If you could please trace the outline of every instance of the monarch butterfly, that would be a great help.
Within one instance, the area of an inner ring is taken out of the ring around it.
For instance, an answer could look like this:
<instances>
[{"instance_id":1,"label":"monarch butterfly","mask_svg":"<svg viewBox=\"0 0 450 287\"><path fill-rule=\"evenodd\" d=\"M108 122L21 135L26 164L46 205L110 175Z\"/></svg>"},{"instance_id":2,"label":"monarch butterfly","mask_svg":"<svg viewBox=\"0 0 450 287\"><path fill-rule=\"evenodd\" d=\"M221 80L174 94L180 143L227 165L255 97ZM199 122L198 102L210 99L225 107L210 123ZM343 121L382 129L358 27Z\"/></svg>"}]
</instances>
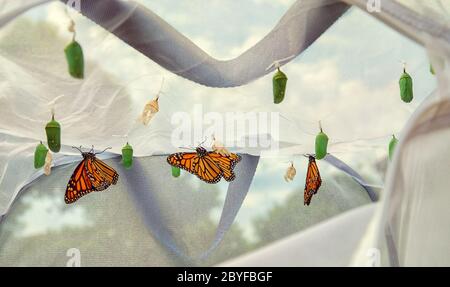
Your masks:
<instances>
[{"instance_id":1,"label":"monarch butterfly","mask_svg":"<svg viewBox=\"0 0 450 287\"><path fill-rule=\"evenodd\" d=\"M236 154L231 153L227 155L214 152L208 152L204 147L197 147L195 152L184 152L172 154L167 157L167 161L170 165L181 168L195 175L201 180L211 184L219 182L222 177L227 181L231 182L235 179L235 175L233 169L237 163L241 160L241 156Z\"/></svg>"},{"instance_id":2,"label":"monarch butterfly","mask_svg":"<svg viewBox=\"0 0 450 287\"><path fill-rule=\"evenodd\" d=\"M304 205L309 205L312 199L312 196L317 193L321 185L322 181L320 175L319 170L315 161L315 159L313 156L309 155L309 161L307 170L305 187L304 192Z\"/></svg>"},{"instance_id":3,"label":"monarch butterfly","mask_svg":"<svg viewBox=\"0 0 450 287\"><path fill-rule=\"evenodd\" d=\"M88 152L83 152L80 147L79 151L81 152L83 159L78 165L74 171L67 185L65 196L65 202L68 204L73 203L83 196L94 191L102 191L108 188L111 184L115 185L118 181L119 175L114 169L107 165L102 161L96 158L97 153L93 153L93 148Z\"/></svg>"}]
</instances>

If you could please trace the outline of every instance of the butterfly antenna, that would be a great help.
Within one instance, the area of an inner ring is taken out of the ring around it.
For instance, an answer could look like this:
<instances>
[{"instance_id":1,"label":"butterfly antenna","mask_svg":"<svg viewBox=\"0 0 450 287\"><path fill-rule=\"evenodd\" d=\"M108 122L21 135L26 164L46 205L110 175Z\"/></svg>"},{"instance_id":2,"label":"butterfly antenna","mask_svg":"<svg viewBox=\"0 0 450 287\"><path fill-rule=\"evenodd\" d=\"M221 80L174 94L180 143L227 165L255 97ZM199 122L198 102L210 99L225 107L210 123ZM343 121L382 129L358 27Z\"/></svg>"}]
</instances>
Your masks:
<instances>
[{"instance_id":1,"label":"butterfly antenna","mask_svg":"<svg viewBox=\"0 0 450 287\"><path fill-rule=\"evenodd\" d=\"M78 149L78 147L72 146L72 148L76 149L81 153L83 153L82 148L82 147L81 145Z\"/></svg>"},{"instance_id":2,"label":"butterfly antenna","mask_svg":"<svg viewBox=\"0 0 450 287\"><path fill-rule=\"evenodd\" d=\"M201 145L206 142L207 138L206 136L205 138L199 145L199 146L203 146Z\"/></svg>"},{"instance_id":3,"label":"butterfly antenna","mask_svg":"<svg viewBox=\"0 0 450 287\"><path fill-rule=\"evenodd\" d=\"M112 147L109 147L105 149L101 152L97 153L94 154L96 155L101 154L110 149L112 149Z\"/></svg>"}]
</instances>

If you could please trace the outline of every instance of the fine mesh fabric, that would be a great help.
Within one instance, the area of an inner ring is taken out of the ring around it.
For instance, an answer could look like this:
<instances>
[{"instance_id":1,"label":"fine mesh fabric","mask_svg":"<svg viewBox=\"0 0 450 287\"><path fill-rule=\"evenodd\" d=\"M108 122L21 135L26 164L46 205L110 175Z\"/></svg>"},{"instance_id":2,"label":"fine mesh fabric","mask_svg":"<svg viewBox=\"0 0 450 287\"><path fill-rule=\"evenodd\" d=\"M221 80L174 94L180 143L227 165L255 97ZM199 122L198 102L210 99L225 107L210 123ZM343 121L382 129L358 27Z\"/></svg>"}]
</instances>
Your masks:
<instances>
[{"instance_id":1,"label":"fine mesh fabric","mask_svg":"<svg viewBox=\"0 0 450 287\"><path fill-rule=\"evenodd\" d=\"M43 177L26 189L20 199L15 202L7 216L2 220L0 240L2 247L0 265L23 266L64 266L68 260L65 252L72 248L80 249L82 266L206 266L219 263L311 226L339 214L370 202L370 198L364 189L350 177L325 163L319 163L325 181L319 193L313 199L312 208L303 206L303 185L306 169L298 169L298 180L287 184L282 178L285 166L277 160L262 159L248 194L242 189L236 189L223 182L216 185L208 185L185 173L179 178L173 178L163 156L137 158L131 171L121 168L120 157L104 161L118 170L120 176L118 184L105 191L87 195L74 204L67 206L63 200L63 191L76 163L55 168L51 177ZM251 170L256 157L244 156L241 169ZM236 206L235 201L242 201L241 211L235 219L228 220L225 216L233 216L230 210ZM234 185L252 176L238 171L238 177ZM262 186L267 186L271 181L277 184L270 184L271 193L266 193ZM305 164L308 159L298 158L296 164ZM234 222L230 229L225 222ZM272 166L271 171L267 172L267 166Z\"/></svg>"},{"instance_id":2,"label":"fine mesh fabric","mask_svg":"<svg viewBox=\"0 0 450 287\"><path fill-rule=\"evenodd\" d=\"M445 160L446 124L450 86L448 3L441 1L382 1L381 12L367 13L363 0L280 1L275 3L223 3L217 5L201 0L178 6L172 1L97 1L83 0L80 13L58 1L0 1L0 214L0 265L40 265L65 266L68 249L79 248L84 266L132 265L169 266L190 265L251 265L253 261L261 265L374 265L373 250L379 250L381 265L449 265L444 253L449 236L446 232L448 213L442 204L447 201L445 174L448 170ZM196 146L206 138L205 146L210 147L213 133L233 151L241 153L245 159L236 167L242 177L229 185L225 182L210 186L185 173L178 180L172 177L164 156L184 146ZM72 145L102 149L111 146L111 150L100 156L120 172L119 184L104 192L86 196L74 205L66 206L63 201L64 190L70 175L81 157ZM183 144L174 145L171 138L177 126L172 120L182 113L192 119L211 112L224 118L230 113L278 113L278 130L247 131L231 136L220 130L202 122L203 133L195 134ZM303 205L303 190L307 161L303 154L313 153L319 120L330 138L329 157L318 162L324 184L308 208ZM62 151L54 156L53 173L47 177L33 167L33 154L38 141L46 141L44 126L50 119L52 110L62 127ZM85 51L87 76L81 81L69 77L63 51L73 36L66 30L71 18L76 22L77 38ZM289 77L285 101L274 106L272 95L272 62L281 59L282 69ZM398 98L398 79L404 65L414 80L414 101L407 105ZM148 127L136 121L146 102L155 98L160 91L160 110ZM275 152L262 147L234 146L238 140L266 135L280 148ZM132 170L123 170L118 157L127 140L134 147L135 161ZM316 242L309 251L299 247L297 261L284 259L282 249ZM387 146L393 133L401 139L394 160L387 162ZM291 160L298 172L293 182L287 184L282 178ZM255 258L239 256L266 246ZM324 249L330 236L337 236L335 242ZM437 75L429 73L431 63Z\"/></svg>"}]
</instances>

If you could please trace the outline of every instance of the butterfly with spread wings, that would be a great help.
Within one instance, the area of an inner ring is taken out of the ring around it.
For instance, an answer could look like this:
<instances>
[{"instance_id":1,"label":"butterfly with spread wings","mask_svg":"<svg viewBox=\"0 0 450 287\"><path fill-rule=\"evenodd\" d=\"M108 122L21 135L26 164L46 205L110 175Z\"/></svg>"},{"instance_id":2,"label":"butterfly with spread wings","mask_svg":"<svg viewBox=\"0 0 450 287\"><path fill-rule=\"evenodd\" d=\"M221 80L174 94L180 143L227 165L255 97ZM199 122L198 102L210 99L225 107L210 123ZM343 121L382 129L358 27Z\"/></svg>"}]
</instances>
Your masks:
<instances>
[{"instance_id":1,"label":"butterfly with spread wings","mask_svg":"<svg viewBox=\"0 0 450 287\"><path fill-rule=\"evenodd\" d=\"M322 182L318 167L317 166L315 159L313 156L309 155L309 161L307 170L305 187L304 192L304 205L308 205L309 206L312 199L313 195L317 193L320 187Z\"/></svg>"},{"instance_id":2,"label":"butterfly with spread wings","mask_svg":"<svg viewBox=\"0 0 450 287\"><path fill-rule=\"evenodd\" d=\"M67 185L65 196L65 203L70 204L76 201L83 196L95 191L102 191L108 188L111 184L115 185L118 181L119 175L115 170L96 157L97 153L93 153L93 148L88 152L83 152L80 147L79 151L82 153L83 159L75 169Z\"/></svg>"},{"instance_id":3,"label":"butterfly with spread wings","mask_svg":"<svg viewBox=\"0 0 450 287\"><path fill-rule=\"evenodd\" d=\"M219 182L222 177L229 182L233 181L236 177L233 171L234 167L241 159L240 155L231 153L229 154L220 154L213 151L208 151L201 146L196 148L196 152L183 152L172 154L167 157L167 162L171 165L175 167L181 168L195 175L201 180L211 184Z\"/></svg>"}]
</instances>

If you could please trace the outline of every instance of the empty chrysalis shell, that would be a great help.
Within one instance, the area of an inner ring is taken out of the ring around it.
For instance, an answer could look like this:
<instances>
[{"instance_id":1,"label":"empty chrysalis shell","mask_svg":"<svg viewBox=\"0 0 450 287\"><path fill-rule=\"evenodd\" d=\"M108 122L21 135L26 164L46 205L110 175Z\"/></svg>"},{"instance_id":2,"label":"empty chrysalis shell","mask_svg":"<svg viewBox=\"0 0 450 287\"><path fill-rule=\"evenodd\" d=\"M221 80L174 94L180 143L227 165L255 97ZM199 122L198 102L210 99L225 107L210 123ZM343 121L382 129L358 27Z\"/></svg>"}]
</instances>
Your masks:
<instances>
[{"instance_id":1,"label":"empty chrysalis shell","mask_svg":"<svg viewBox=\"0 0 450 287\"><path fill-rule=\"evenodd\" d=\"M406 73L405 69L404 69L400 79L399 81L400 91L400 95L402 100L407 103L411 102L413 98L413 85L411 76L407 73Z\"/></svg>"},{"instance_id":2,"label":"empty chrysalis shell","mask_svg":"<svg viewBox=\"0 0 450 287\"><path fill-rule=\"evenodd\" d=\"M226 149L222 143L218 141L214 138L214 142L212 146L213 151L223 156L227 156L230 155L230 152Z\"/></svg>"},{"instance_id":3,"label":"empty chrysalis shell","mask_svg":"<svg viewBox=\"0 0 450 287\"><path fill-rule=\"evenodd\" d=\"M180 176L181 172L180 168L172 166L171 169L172 167L172 176L176 178Z\"/></svg>"},{"instance_id":4,"label":"empty chrysalis shell","mask_svg":"<svg viewBox=\"0 0 450 287\"><path fill-rule=\"evenodd\" d=\"M277 71L273 77L273 89L274 103L277 104L281 103L284 99L285 95L287 81L287 77L278 67Z\"/></svg>"},{"instance_id":5,"label":"empty chrysalis shell","mask_svg":"<svg viewBox=\"0 0 450 287\"><path fill-rule=\"evenodd\" d=\"M52 160L52 156L51 152L47 152L46 159L45 157L44 174L47 176L49 176L51 173Z\"/></svg>"},{"instance_id":6,"label":"empty chrysalis shell","mask_svg":"<svg viewBox=\"0 0 450 287\"><path fill-rule=\"evenodd\" d=\"M133 160L133 149L131 145L130 146L128 142L127 143L122 149L122 163L126 169L131 168Z\"/></svg>"},{"instance_id":7,"label":"empty chrysalis shell","mask_svg":"<svg viewBox=\"0 0 450 287\"><path fill-rule=\"evenodd\" d=\"M68 28L68 31L72 33L75 33L75 23L72 19L71 22Z\"/></svg>"},{"instance_id":8,"label":"empty chrysalis shell","mask_svg":"<svg viewBox=\"0 0 450 287\"><path fill-rule=\"evenodd\" d=\"M396 135L392 135L392 138L389 144L389 153L388 153L390 161L393 157L394 151L396 146L398 142L398 139L394 136Z\"/></svg>"},{"instance_id":9,"label":"empty chrysalis shell","mask_svg":"<svg viewBox=\"0 0 450 287\"><path fill-rule=\"evenodd\" d=\"M78 79L83 79L84 77L84 57L82 48L80 44L74 40L65 48L65 53L68 65L68 69L71 76Z\"/></svg>"},{"instance_id":10,"label":"empty chrysalis shell","mask_svg":"<svg viewBox=\"0 0 450 287\"><path fill-rule=\"evenodd\" d=\"M47 147L41 142L38 144L35 150L34 159L34 166L37 170L45 165L45 162L48 151Z\"/></svg>"},{"instance_id":11,"label":"empty chrysalis shell","mask_svg":"<svg viewBox=\"0 0 450 287\"><path fill-rule=\"evenodd\" d=\"M316 159L320 160L321 159L325 157L327 153L327 147L329 138L328 137L323 131L321 127L320 130L320 131L316 137L315 142L315 153Z\"/></svg>"},{"instance_id":12,"label":"empty chrysalis shell","mask_svg":"<svg viewBox=\"0 0 450 287\"><path fill-rule=\"evenodd\" d=\"M287 182L292 181L294 178L296 174L296 170L292 162L291 164L286 171L284 178L286 181Z\"/></svg>"},{"instance_id":13,"label":"empty chrysalis shell","mask_svg":"<svg viewBox=\"0 0 450 287\"><path fill-rule=\"evenodd\" d=\"M52 115L52 121L48 122L45 128L47 137L47 142L50 150L56 153L60 151L61 145L61 127L59 123L54 119L54 115Z\"/></svg>"},{"instance_id":14,"label":"empty chrysalis shell","mask_svg":"<svg viewBox=\"0 0 450 287\"><path fill-rule=\"evenodd\" d=\"M159 98L157 98L153 100L148 102L145 106L143 111L139 119L140 122L145 125L149 125L148 124L154 116L158 113L159 109L159 104L158 102Z\"/></svg>"}]
</instances>

